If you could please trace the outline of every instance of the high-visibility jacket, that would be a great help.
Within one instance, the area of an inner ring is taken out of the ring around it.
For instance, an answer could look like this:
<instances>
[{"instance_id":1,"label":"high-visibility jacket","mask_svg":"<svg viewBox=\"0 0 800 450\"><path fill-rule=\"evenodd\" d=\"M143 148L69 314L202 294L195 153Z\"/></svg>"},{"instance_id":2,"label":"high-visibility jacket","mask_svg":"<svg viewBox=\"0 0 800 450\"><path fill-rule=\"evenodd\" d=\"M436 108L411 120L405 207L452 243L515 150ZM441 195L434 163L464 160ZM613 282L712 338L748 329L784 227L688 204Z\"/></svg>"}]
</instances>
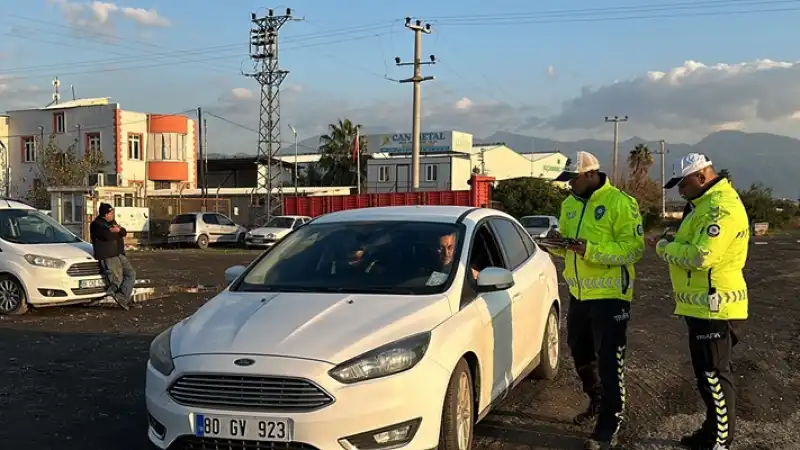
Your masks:
<instances>
[{"instance_id":1,"label":"high-visibility jacket","mask_svg":"<svg viewBox=\"0 0 800 450\"><path fill-rule=\"evenodd\" d=\"M632 300L635 275L634 264L642 258L644 251L644 243L642 221L637 200L614 187L606 178L600 188L593 192L588 199L583 199L573 194L562 202L560 214L559 225L562 236L569 238L578 238L586 240L586 249L584 257L567 250L557 250L552 253L565 258L565 268L563 274L572 296L580 300L613 299Z\"/></svg>"},{"instance_id":2,"label":"high-visibility jacket","mask_svg":"<svg viewBox=\"0 0 800 450\"><path fill-rule=\"evenodd\" d=\"M676 304L674 314L702 319L746 319L748 315L748 294L743 272L748 253L750 229L748 216L738 194L726 178L718 178L705 193L692 201L692 209L683 219L672 243L663 238L657 245L657 254L669 264L669 271Z\"/></svg>"}]
</instances>

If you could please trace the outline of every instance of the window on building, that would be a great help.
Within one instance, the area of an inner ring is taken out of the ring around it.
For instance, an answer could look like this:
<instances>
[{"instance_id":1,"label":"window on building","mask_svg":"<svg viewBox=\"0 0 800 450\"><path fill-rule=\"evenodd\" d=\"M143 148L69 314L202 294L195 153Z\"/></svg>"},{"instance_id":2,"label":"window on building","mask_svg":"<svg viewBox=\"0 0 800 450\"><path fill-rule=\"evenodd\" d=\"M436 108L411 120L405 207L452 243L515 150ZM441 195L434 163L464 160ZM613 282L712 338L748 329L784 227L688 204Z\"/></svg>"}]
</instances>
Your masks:
<instances>
[{"instance_id":1,"label":"window on building","mask_svg":"<svg viewBox=\"0 0 800 450\"><path fill-rule=\"evenodd\" d=\"M434 182L438 180L438 165L434 164L425 165L425 181L430 182Z\"/></svg>"},{"instance_id":2,"label":"window on building","mask_svg":"<svg viewBox=\"0 0 800 450\"><path fill-rule=\"evenodd\" d=\"M142 141L142 136L139 134L128 134L128 151L130 160L142 160L142 151L141 147Z\"/></svg>"},{"instance_id":3,"label":"window on building","mask_svg":"<svg viewBox=\"0 0 800 450\"><path fill-rule=\"evenodd\" d=\"M378 181L381 182L388 182L389 180L389 167L387 166L379 166L378 169Z\"/></svg>"},{"instance_id":4,"label":"window on building","mask_svg":"<svg viewBox=\"0 0 800 450\"><path fill-rule=\"evenodd\" d=\"M53 114L53 128L55 133L65 133L66 129L65 114L64 112L57 112Z\"/></svg>"},{"instance_id":5,"label":"window on building","mask_svg":"<svg viewBox=\"0 0 800 450\"><path fill-rule=\"evenodd\" d=\"M36 141L34 137L31 136L21 137L22 154L22 158L23 162L27 163L31 163L36 161Z\"/></svg>"},{"instance_id":6,"label":"window on building","mask_svg":"<svg viewBox=\"0 0 800 450\"><path fill-rule=\"evenodd\" d=\"M83 209L83 194L79 193L62 193L61 211L62 223L79 223L82 221L84 212Z\"/></svg>"},{"instance_id":7,"label":"window on building","mask_svg":"<svg viewBox=\"0 0 800 450\"><path fill-rule=\"evenodd\" d=\"M101 143L101 133L86 133L86 143L85 154L99 154L102 152Z\"/></svg>"},{"instance_id":8,"label":"window on building","mask_svg":"<svg viewBox=\"0 0 800 450\"><path fill-rule=\"evenodd\" d=\"M154 189L158 190L163 189L171 189L171 182L167 181L155 181L154 184Z\"/></svg>"},{"instance_id":9,"label":"window on building","mask_svg":"<svg viewBox=\"0 0 800 450\"><path fill-rule=\"evenodd\" d=\"M153 133L148 136L147 155L147 160L187 161L186 152L187 140L187 135L175 133Z\"/></svg>"}]
</instances>

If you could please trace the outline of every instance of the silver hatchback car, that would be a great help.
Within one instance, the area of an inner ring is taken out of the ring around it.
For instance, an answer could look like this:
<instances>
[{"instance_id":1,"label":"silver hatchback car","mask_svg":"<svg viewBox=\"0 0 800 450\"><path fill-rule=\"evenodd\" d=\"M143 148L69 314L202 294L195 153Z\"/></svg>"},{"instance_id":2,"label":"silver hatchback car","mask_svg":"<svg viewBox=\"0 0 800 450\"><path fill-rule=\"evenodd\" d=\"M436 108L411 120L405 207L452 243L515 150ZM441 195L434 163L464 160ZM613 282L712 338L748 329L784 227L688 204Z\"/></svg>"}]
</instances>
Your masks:
<instances>
[{"instance_id":1,"label":"silver hatchback car","mask_svg":"<svg viewBox=\"0 0 800 450\"><path fill-rule=\"evenodd\" d=\"M221 213L211 212L191 212L177 215L172 221L169 228L168 243L173 244L191 244L203 249L207 248L210 244L236 244L243 245L247 229L235 223L229 218Z\"/></svg>"}]
</instances>

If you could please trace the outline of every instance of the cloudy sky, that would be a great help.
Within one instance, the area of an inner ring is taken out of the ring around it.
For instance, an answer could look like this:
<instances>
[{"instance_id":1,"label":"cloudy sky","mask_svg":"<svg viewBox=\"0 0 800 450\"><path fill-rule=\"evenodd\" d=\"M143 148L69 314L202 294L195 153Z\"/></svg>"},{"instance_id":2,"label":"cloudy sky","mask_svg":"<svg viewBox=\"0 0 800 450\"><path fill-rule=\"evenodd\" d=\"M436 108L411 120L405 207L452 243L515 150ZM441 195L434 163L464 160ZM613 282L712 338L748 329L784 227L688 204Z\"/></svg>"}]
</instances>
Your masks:
<instances>
[{"instance_id":1,"label":"cloudy sky","mask_svg":"<svg viewBox=\"0 0 800 450\"><path fill-rule=\"evenodd\" d=\"M288 22L281 32L281 65L290 71L281 92L284 141L292 141L289 123L297 129L300 141L324 131L327 124L344 117L368 127L408 132L411 124L411 85L395 82L410 75L410 67L395 67L394 56L408 62L413 50L413 34L403 27L403 17L412 14L431 22L434 31L424 38L424 55L436 54L437 64L424 67L424 73L437 78L423 85L423 127L427 130L459 129L481 137L498 130L565 140L610 136L611 127L602 120L606 115L628 115L631 119L620 128L623 135L692 143L719 128L771 132L800 137L800 52L792 45L800 36L800 0L717 0L711 1L615 0L594 6L579 0L546 0L541 2L456 0L389 2L347 0L346 7L326 0L299 0L290 5L299 21ZM130 0L119 2L56 0L0 0L4 12L0 25L0 111L46 105L52 93L51 79L60 77L64 99L73 85L78 97L109 96L127 109L147 112L192 114L199 105L206 110L211 151L225 153L250 152L255 146L260 92L254 80L241 75L253 67L248 59L249 12L266 13L261 1L239 0L222 5L218 1L196 0L189 9L183 1Z\"/></svg>"}]
</instances>

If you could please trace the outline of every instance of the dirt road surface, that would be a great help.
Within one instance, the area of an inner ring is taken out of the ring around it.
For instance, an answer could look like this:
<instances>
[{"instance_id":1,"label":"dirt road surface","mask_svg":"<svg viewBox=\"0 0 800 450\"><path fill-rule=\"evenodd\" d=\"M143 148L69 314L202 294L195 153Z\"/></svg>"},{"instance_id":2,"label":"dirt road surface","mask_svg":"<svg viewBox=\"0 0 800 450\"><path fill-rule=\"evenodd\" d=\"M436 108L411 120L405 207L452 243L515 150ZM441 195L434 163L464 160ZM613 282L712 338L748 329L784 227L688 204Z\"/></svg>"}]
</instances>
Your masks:
<instances>
[{"instance_id":1,"label":"dirt road surface","mask_svg":"<svg viewBox=\"0 0 800 450\"><path fill-rule=\"evenodd\" d=\"M213 292L175 293L165 298L147 301L127 312L110 306L37 309L22 317L0 317L0 418L0 448L27 450L138 450L147 448L143 392L144 370L150 341L160 331L189 314L213 296ZM800 449L800 251L800 244L793 239L773 239L752 247L747 274L750 290L750 319L737 329L742 339L735 353L735 371L739 385L737 449ZM673 307L665 268L651 251L638 267L637 293L632 312L627 374L628 390L628 421L624 429L625 449L679 449L674 440L699 426L701 404L692 379L684 323L671 315ZM585 406L568 354L563 348L561 375L553 382L525 382L477 428L477 449L580 449L588 431L571 425L570 418ZM131 257L141 277L174 290L202 285L220 289L224 284L223 273L228 266L250 262L258 253L234 250L132 252Z\"/></svg>"}]
</instances>

